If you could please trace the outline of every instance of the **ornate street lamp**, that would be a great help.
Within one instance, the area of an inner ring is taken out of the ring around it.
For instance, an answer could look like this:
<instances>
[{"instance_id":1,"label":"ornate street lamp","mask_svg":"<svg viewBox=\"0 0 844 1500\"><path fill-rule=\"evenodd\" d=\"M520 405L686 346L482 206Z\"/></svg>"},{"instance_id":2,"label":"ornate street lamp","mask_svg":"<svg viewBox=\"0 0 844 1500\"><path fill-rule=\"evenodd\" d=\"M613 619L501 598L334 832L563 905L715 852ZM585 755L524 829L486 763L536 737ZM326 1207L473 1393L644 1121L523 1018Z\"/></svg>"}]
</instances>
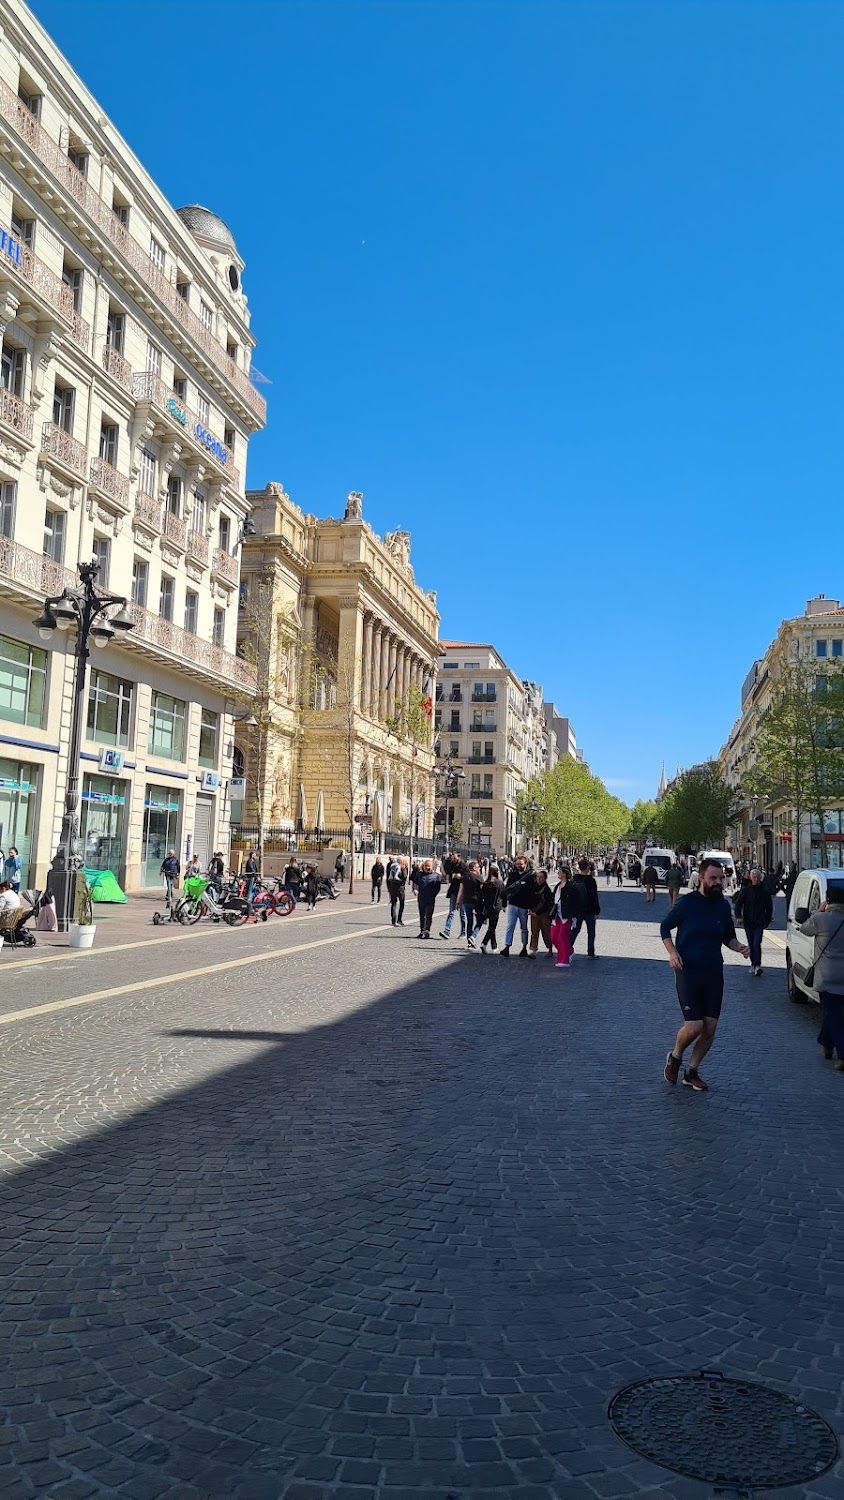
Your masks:
<instances>
[{"instance_id":1,"label":"ornate street lamp","mask_svg":"<svg viewBox=\"0 0 844 1500\"><path fill-rule=\"evenodd\" d=\"M43 640L53 641L56 630L69 630L75 623L77 634L75 656L73 704L65 800L59 843L49 872L48 885L54 897L58 930L67 931L75 916L77 876L84 863L79 846L79 783L82 719L84 709L89 639L97 648L104 648L115 636L122 639L136 624L127 609L127 599L95 588L100 563L79 564L80 589L64 589L60 596L47 598L40 616L33 622ZM116 614L107 614L115 606L119 606Z\"/></svg>"}]
</instances>

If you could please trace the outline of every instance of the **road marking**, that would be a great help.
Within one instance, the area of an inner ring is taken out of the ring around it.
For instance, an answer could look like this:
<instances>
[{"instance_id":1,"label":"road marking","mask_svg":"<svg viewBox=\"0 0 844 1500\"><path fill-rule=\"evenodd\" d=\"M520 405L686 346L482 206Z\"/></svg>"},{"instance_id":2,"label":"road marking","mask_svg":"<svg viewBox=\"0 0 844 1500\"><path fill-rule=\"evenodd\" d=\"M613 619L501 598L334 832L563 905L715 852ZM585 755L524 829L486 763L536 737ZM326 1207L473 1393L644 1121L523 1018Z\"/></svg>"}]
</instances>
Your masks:
<instances>
[{"instance_id":1,"label":"road marking","mask_svg":"<svg viewBox=\"0 0 844 1500\"><path fill-rule=\"evenodd\" d=\"M68 999L50 1002L0 1016L0 1025L7 1024L147 989L188 980L274 959L336 943L350 941L367 935L378 934L385 936L387 929L382 925L342 935L338 935L221 963L135 982Z\"/></svg>"},{"instance_id":2,"label":"road marking","mask_svg":"<svg viewBox=\"0 0 844 1500\"><path fill-rule=\"evenodd\" d=\"M159 944L163 941L171 942L209 936L214 932L221 933L232 930L242 930L254 924L244 924L241 928L229 929L222 923L219 929L204 927L199 931L197 926L186 932L178 932L170 935L164 940L160 936L85 950L85 957L89 959L104 954L128 950L152 944ZM78 958L69 959L69 953L62 951L42 958L21 959L9 962L0 961L0 973L14 968L28 968L65 961L77 962ZM283 919L286 924L307 920L307 915L287 917ZM308 914L323 917L337 914L327 910Z\"/></svg>"},{"instance_id":3,"label":"road marking","mask_svg":"<svg viewBox=\"0 0 844 1500\"><path fill-rule=\"evenodd\" d=\"M765 936L777 946L785 949L787 945L778 935L772 932L768 931Z\"/></svg>"}]
</instances>

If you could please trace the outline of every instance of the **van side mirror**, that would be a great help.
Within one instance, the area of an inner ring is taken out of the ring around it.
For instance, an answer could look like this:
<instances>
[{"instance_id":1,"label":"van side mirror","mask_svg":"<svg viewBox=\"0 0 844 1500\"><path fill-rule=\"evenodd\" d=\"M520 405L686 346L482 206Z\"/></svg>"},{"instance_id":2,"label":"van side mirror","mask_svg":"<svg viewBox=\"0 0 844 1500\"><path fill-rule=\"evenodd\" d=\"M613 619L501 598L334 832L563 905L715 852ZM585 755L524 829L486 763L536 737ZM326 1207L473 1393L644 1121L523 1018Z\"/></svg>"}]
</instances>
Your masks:
<instances>
[{"instance_id":1,"label":"van side mirror","mask_svg":"<svg viewBox=\"0 0 844 1500\"><path fill-rule=\"evenodd\" d=\"M796 908L794 915L794 919L796 922L801 924L808 920L810 913L808 907L802 906Z\"/></svg>"}]
</instances>

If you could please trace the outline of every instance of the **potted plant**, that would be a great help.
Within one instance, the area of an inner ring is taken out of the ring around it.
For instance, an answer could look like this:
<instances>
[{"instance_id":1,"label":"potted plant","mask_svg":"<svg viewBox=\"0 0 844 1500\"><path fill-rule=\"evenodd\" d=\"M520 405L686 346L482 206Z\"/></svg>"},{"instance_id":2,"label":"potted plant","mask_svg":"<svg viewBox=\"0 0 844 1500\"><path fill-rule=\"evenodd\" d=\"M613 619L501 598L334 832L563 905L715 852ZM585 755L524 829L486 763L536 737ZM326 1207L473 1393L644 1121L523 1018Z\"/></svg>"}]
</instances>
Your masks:
<instances>
[{"instance_id":1,"label":"potted plant","mask_svg":"<svg viewBox=\"0 0 844 1500\"><path fill-rule=\"evenodd\" d=\"M91 888L81 871L77 875L74 918L69 930L69 947L79 949L90 949L93 945L97 925L93 922L93 908Z\"/></svg>"}]
</instances>

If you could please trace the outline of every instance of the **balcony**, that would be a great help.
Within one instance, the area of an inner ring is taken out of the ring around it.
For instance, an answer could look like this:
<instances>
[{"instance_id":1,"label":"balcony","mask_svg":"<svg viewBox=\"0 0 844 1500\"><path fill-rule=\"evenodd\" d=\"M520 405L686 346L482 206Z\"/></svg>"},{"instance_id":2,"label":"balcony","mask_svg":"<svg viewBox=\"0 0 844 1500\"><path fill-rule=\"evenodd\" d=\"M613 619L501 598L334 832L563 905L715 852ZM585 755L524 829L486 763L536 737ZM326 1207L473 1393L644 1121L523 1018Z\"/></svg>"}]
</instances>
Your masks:
<instances>
[{"instance_id":1,"label":"balcony","mask_svg":"<svg viewBox=\"0 0 844 1500\"><path fill-rule=\"evenodd\" d=\"M80 206L156 298L208 358L227 385L236 390L260 426L266 424L266 402L250 381L248 375L236 366L223 347L152 261L146 248L132 238L128 230L117 218L111 206L98 195L89 181L74 165L4 80L0 80L0 115ZM63 205L56 204L57 211L63 214Z\"/></svg>"},{"instance_id":2,"label":"balcony","mask_svg":"<svg viewBox=\"0 0 844 1500\"><path fill-rule=\"evenodd\" d=\"M241 659L135 604L128 604L136 628L126 634L126 645L144 651L150 646L172 657L181 670L196 675L217 677L224 685L233 683L247 691L254 691L256 684L255 669Z\"/></svg>"},{"instance_id":3,"label":"balcony","mask_svg":"<svg viewBox=\"0 0 844 1500\"><path fill-rule=\"evenodd\" d=\"M125 511L129 510L129 479L117 471L102 457L95 457L91 460L90 473L90 482L102 495Z\"/></svg>"},{"instance_id":4,"label":"balcony","mask_svg":"<svg viewBox=\"0 0 844 1500\"><path fill-rule=\"evenodd\" d=\"M78 576L68 568L5 537L0 535L0 593L20 599L22 595L33 601L42 602L46 596L59 596L65 588L78 586Z\"/></svg>"},{"instance_id":5,"label":"balcony","mask_svg":"<svg viewBox=\"0 0 844 1500\"><path fill-rule=\"evenodd\" d=\"M238 582L239 572L238 559L222 548L218 547L212 553L212 569L223 582L236 586Z\"/></svg>"},{"instance_id":6,"label":"balcony","mask_svg":"<svg viewBox=\"0 0 844 1500\"><path fill-rule=\"evenodd\" d=\"M462 726L459 719L452 719L451 723L442 727L443 733L449 733L454 734L462 732Z\"/></svg>"},{"instance_id":7,"label":"balcony","mask_svg":"<svg viewBox=\"0 0 844 1500\"><path fill-rule=\"evenodd\" d=\"M70 337L86 352L90 346L90 326L75 310L72 289L27 247L10 238L2 259L2 269L11 273L14 280L23 281L34 293L38 301L58 313L69 325Z\"/></svg>"},{"instance_id":8,"label":"balcony","mask_svg":"<svg viewBox=\"0 0 844 1500\"><path fill-rule=\"evenodd\" d=\"M228 481L235 488L239 488L240 476L234 465L231 451L210 433L200 420L173 392L168 390L163 381L153 373L148 371L134 375L132 386L137 402L147 402L159 409L176 432L189 438L204 455L210 454L225 473Z\"/></svg>"},{"instance_id":9,"label":"balcony","mask_svg":"<svg viewBox=\"0 0 844 1500\"><path fill-rule=\"evenodd\" d=\"M493 754L471 755L466 758L467 764L473 765L488 764L496 764L496 756Z\"/></svg>"},{"instance_id":10,"label":"balcony","mask_svg":"<svg viewBox=\"0 0 844 1500\"><path fill-rule=\"evenodd\" d=\"M455 688L450 692L448 702L462 703L463 699L461 690L459 688Z\"/></svg>"},{"instance_id":11,"label":"balcony","mask_svg":"<svg viewBox=\"0 0 844 1500\"><path fill-rule=\"evenodd\" d=\"M162 509L160 502L153 497L142 493L136 493L134 505L134 512L136 519L157 533L161 532Z\"/></svg>"},{"instance_id":12,"label":"balcony","mask_svg":"<svg viewBox=\"0 0 844 1500\"><path fill-rule=\"evenodd\" d=\"M165 510L163 519L162 536L182 551L186 551L187 541L187 521L169 510Z\"/></svg>"},{"instance_id":13,"label":"balcony","mask_svg":"<svg viewBox=\"0 0 844 1500\"><path fill-rule=\"evenodd\" d=\"M10 429L18 436L28 442L32 442L34 412L33 408L29 406L19 397L9 390L0 388L0 422Z\"/></svg>"},{"instance_id":14,"label":"balcony","mask_svg":"<svg viewBox=\"0 0 844 1500\"><path fill-rule=\"evenodd\" d=\"M471 695L471 701L474 703L492 703L496 702L497 695L495 690L489 690L487 691L473 691Z\"/></svg>"},{"instance_id":15,"label":"balcony","mask_svg":"<svg viewBox=\"0 0 844 1500\"><path fill-rule=\"evenodd\" d=\"M497 724L485 721L483 722L473 722L470 726L470 732L474 734L484 735L490 733L497 733Z\"/></svg>"},{"instance_id":16,"label":"balcony","mask_svg":"<svg viewBox=\"0 0 844 1500\"><path fill-rule=\"evenodd\" d=\"M103 368L128 391L133 392L134 372L131 366L120 351L111 345L107 344L103 346L102 357Z\"/></svg>"},{"instance_id":17,"label":"balcony","mask_svg":"<svg viewBox=\"0 0 844 1500\"><path fill-rule=\"evenodd\" d=\"M493 789L480 789L472 788L469 795L469 800L473 801L478 800L492 800L494 795Z\"/></svg>"},{"instance_id":18,"label":"balcony","mask_svg":"<svg viewBox=\"0 0 844 1500\"><path fill-rule=\"evenodd\" d=\"M207 567L209 556L209 544L207 536L195 530L189 530L187 537L187 549L188 555L194 562L203 567Z\"/></svg>"},{"instance_id":19,"label":"balcony","mask_svg":"<svg viewBox=\"0 0 844 1500\"><path fill-rule=\"evenodd\" d=\"M43 424L41 448L42 453L54 459L79 478L86 479L88 471L88 454L84 446L69 434L52 422Z\"/></svg>"}]
</instances>

